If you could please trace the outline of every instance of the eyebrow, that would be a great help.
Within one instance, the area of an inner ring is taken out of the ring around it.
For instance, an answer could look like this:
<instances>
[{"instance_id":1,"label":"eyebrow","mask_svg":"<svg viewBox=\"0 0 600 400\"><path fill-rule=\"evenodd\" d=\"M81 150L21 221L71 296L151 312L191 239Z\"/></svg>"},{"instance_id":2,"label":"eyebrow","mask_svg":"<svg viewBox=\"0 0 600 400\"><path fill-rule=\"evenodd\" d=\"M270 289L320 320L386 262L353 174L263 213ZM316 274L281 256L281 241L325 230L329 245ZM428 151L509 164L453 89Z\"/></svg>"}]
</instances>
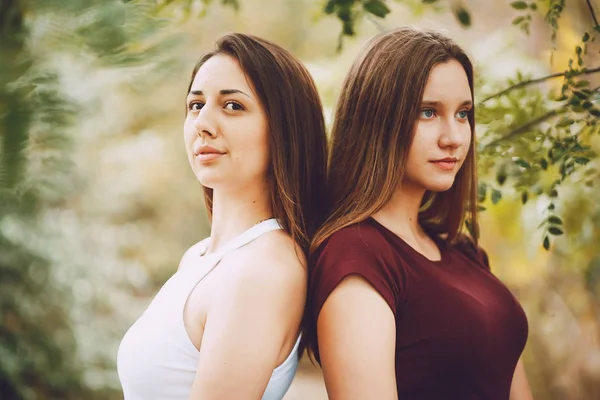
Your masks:
<instances>
[{"instance_id":1,"label":"eyebrow","mask_svg":"<svg viewBox=\"0 0 600 400\"><path fill-rule=\"evenodd\" d=\"M422 105L427 106L438 106L442 105L442 102L438 101L434 101L424 100L423 102L422 100ZM471 100L466 100L462 102L459 107L470 106L473 104Z\"/></svg>"},{"instance_id":2,"label":"eyebrow","mask_svg":"<svg viewBox=\"0 0 600 400\"><path fill-rule=\"evenodd\" d=\"M226 95L239 93L251 98L251 96L244 92L238 89L223 89L218 92L222 95ZM189 92L189 94L201 96L204 94L201 90L193 90Z\"/></svg>"}]
</instances>

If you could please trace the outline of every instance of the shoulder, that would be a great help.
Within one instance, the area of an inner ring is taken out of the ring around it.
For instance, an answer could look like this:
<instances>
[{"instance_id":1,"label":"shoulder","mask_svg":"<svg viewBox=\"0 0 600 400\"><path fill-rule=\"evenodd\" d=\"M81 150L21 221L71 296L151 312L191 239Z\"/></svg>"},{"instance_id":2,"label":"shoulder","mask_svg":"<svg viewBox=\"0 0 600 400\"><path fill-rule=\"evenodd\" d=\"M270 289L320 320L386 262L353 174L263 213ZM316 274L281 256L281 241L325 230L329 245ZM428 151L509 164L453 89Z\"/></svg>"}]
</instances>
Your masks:
<instances>
[{"instance_id":1,"label":"shoulder","mask_svg":"<svg viewBox=\"0 0 600 400\"><path fill-rule=\"evenodd\" d=\"M208 241L208 238L205 238L191 246L186 250L181 259L179 264L178 269L180 269L187 263L191 261L197 260L200 255L204 253L206 245Z\"/></svg>"},{"instance_id":2,"label":"shoulder","mask_svg":"<svg viewBox=\"0 0 600 400\"><path fill-rule=\"evenodd\" d=\"M380 257L390 251L390 244L380 230L372 223L368 220L366 220L343 228L331 235L315 253L315 257L329 256L342 257L346 258L359 256L366 257Z\"/></svg>"},{"instance_id":3,"label":"shoulder","mask_svg":"<svg viewBox=\"0 0 600 400\"><path fill-rule=\"evenodd\" d=\"M235 269L231 287L234 291L244 293L248 290L252 293L257 294L256 288L261 290L261 296L277 296L301 293L305 293L307 276L306 262L302 251L287 233L281 230L276 230L264 234L245 246L238 249L226 257L223 261Z\"/></svg>"},{"instance_id":4,"label":"shoulder","mask_svg":"<svg viewBox=\"0 0 600 400\"><path fill-rule=\"evenodd\" d=\"M394 255L393 248L382 232L373 224L367 220L344 228L333 234L311 258L310 288L311 294L310 300L312 304L314 315L317 315L324 302L331 293L345 278L358 277L370 284L388 303L394 312L397 301L403 293L404 281L404 274L402 266Z\"/></svg>"}]
</instances>

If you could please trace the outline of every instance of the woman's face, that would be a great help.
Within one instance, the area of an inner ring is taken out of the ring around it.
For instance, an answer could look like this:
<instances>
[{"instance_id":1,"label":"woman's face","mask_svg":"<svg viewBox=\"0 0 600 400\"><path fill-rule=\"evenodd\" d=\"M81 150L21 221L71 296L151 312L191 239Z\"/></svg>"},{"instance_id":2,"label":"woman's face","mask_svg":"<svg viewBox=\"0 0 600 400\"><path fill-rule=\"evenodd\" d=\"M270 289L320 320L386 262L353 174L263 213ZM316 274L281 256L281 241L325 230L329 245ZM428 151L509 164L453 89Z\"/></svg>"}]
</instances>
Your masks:
<instances>
[{"instance_id":1,"label":"woman's face","mask_svg":"<svg viewBox=\"0 0 600 400\"><path fill-rule=\"evenodd\" d=\"M432 68L425 87L420 113L415 125L413 140L408 154L402 186L410 186L419 190L427 190L435 192L441 192L450 189L458 172L466 158L471 142L471 128L467 117L472 107L471 92L467 76L461 64L454 59L446 62L438 64Z\"/></svg>"},{"instance_id":2,"label":"woman's face","mask_svg":"<svg viewBox=\"0 0 600 400\"><path fill-rule=\"evenodd\" d=\"M263 107L236 59L228 55L218 54L207 60L199 69L193 81L187 99L187 113L184 125L184 137L185 147L192 170L202 185L213 189L233 186L239 189L261 183L266 180L269 161L268 123Z\"/></svg>"}]
</instances>

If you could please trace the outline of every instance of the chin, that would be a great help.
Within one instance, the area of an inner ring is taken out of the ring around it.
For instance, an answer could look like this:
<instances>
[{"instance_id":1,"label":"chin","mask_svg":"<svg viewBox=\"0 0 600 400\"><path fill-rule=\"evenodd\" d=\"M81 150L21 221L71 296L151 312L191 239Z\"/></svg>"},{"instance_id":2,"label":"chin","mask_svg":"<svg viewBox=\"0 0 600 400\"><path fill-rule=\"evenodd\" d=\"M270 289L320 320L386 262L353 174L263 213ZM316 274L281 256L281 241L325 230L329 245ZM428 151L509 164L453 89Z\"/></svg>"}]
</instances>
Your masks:
<instances>
[{"instance_id":1,"label":"chin","mask_svg":"<svg viewBox=\"0 0 600 400\"><path fill-rule=\"evenodd\" d=\"M216 171L196 170L194 172L197 179L203 186L209 188L213 189L220 184L223 180L220 174L215 174Z\"/></svg>"},{"instance_id":2,"label":"chin","mask_svg":"<svg viewBox=\"0 0 600 400\"><path fill-rule=\"evenodd\" d=\"M454 178L450 181L430 182L431 183L427 185L427 190L433 192L443 192L447 191L451 189L454 183Z\"/></svg>"}]
</instances>

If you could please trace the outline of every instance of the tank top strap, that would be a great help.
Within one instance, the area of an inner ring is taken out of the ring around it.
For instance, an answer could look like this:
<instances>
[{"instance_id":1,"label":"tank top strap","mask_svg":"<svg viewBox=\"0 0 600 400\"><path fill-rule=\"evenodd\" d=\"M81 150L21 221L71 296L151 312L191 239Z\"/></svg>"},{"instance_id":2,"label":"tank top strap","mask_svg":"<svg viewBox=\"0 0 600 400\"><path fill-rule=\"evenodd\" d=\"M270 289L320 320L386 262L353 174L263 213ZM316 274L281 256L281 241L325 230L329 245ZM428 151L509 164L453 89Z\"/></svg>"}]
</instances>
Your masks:
<instances>
[{"instance_id":1,"label":"tank top strap","mask_svg":"<svg viewBox=\"0 0 600 400\"><path fill-rule=\"evenodd\" d=\"M274 230L283 229L278 220L274 218L270 218L255 225L242 233L227 243L220 249L216 252L220 255L216 257L219 261L221 259L230 252L242 247L251 242L263 234Z\"/></svg>"},{"instance_id":2,"label":"tank top strap","mask_svg":"<svg viewBox=\"0 0 600 400\"><path fill-rule=\"evenodd\" d=\"M191 253L186 264L171 278L173 282L167 282L163 288L169 287L173 294L172 296L176 305L175 307L183 312L186 303L190 295L195 287L220 264L221 260L229 253L249 243L263 234L272 231L279 229L283 229L277 219L273 218L261 222L253 226L222 246L216 252L205 254L210 242L210 237L203 240L192 247L189 252ZM189 344L187 332L183 323L183 319L179 317L179 312L170 314L177 315L176 323L184 341ZM196 349L192 346L188 346L189 354L195 354ZM192 261L196 257L202 257L203 261L199 263Z\"/></svg>"},{"instance_id":3,"label":"tank top strap","mask_svg":"<svg viewBox=\"0 0 600 400\"><path fill-rule=\"evenodd\" d=\"M210 237L205 239L194 246L196 249L190 249L192 254L196 256L201 256L205 259L201 266L196 265L193 263L180 272L187 275L185 282L190 287L182 292L189 292L207 275L213 271L224 257L229 253L249 243L265 233L282 228L277 219L271 218L255 225L225 244L214 253L205 254L210 242Z\"/></svg>"}]
</instances>

